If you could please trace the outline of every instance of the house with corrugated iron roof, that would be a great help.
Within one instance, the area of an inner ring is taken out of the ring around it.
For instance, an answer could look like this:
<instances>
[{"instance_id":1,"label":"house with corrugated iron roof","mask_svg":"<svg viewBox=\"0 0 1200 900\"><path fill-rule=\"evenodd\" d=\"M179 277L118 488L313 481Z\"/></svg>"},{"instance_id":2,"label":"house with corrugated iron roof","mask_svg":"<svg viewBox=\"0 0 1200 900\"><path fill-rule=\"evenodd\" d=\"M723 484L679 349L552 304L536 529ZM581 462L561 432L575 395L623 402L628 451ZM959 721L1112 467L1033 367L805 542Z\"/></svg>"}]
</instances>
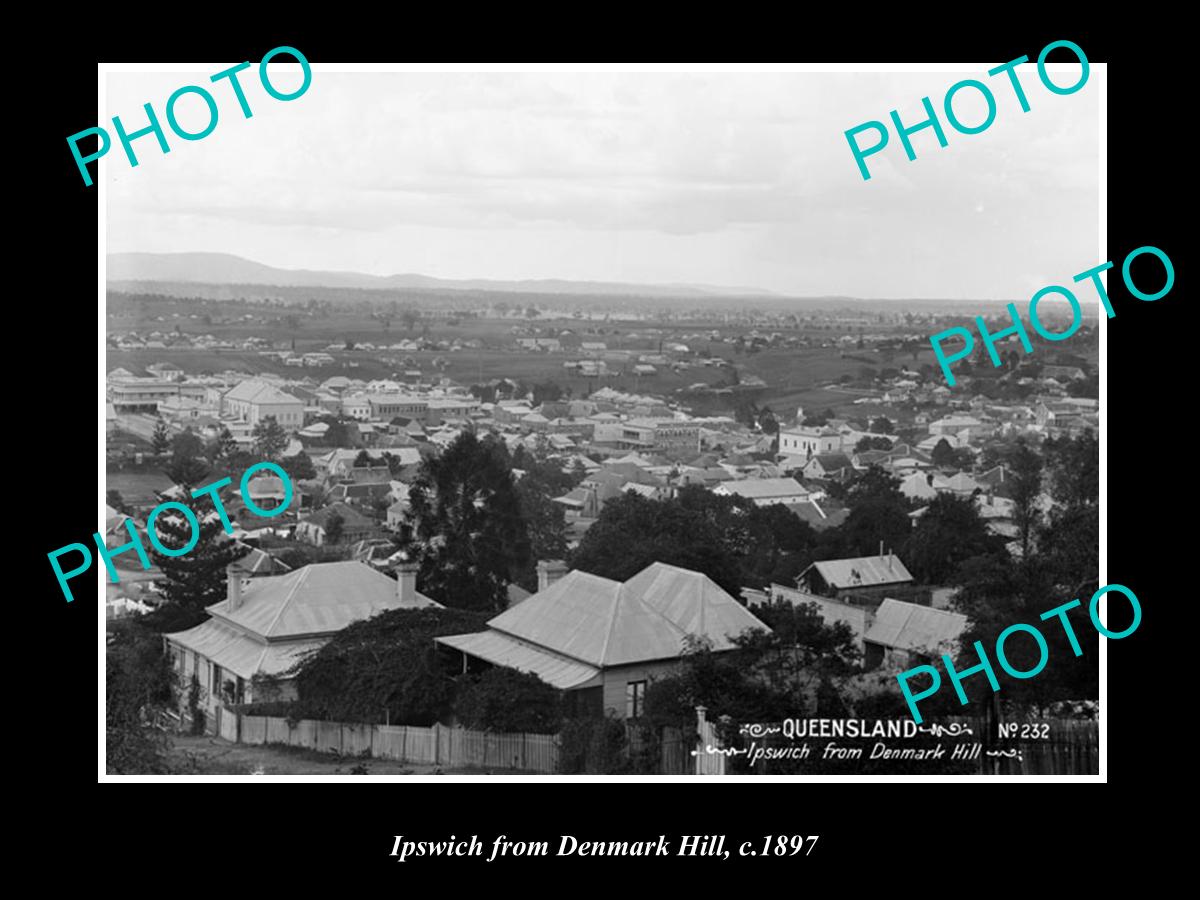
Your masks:
<instances>
[{"instance_id":1,"label":"house with corrugated iron roof","mask_svg":"<svg viewBox=\"0 0 1200 900\"><path fill-rule=\"evenodd\" d=\"M206 708L211 712L226 702L235 703L296 698L288 670L308 652L317 650L338 632L356 622L388 610L441 606L416 589L416 564L400 565L396 581L357 560L310 564L282 576L254 577L237 563L227 568L227 598L206 608L211 618L190 629L163 636L185 687L195 674L202 688ZM270 696L255 696L253 680L257 674L277 679Z\"/></svg>"},{"instance_id":2,"label":"house with corrugated iron roof","mask_svg":"<svg viewBox=\"0 0 1200 900\"><path fill-rule=\"evenodd\" d=\"M464 673L492 666L506 666L534 674L565 693L570 715L612 713L625 719L642 715L646 688L653 678L677 672L688 634L709 640L714 653L734 649L732 638L749 629L770 630L734 598L701 573L657 562L622 583L578 570L556 577L555 563L539 563L539 591L490 620L485 632L437 637L435 641L444 651L460 654Z\"/></svg>"},{"instance_id":3,"label":"house with corrugated iron roof","mask_svg":"<svg viewBox=\"0 0 1200 900\"><path fill-rule=\"evenodd\" d=\"M862 599L882 598L888 591L912 585L914 579L902 562L892 553L884 555L814 562L798 576L798 586L807 591L835 598L852 596Z\"/></svg>"},{"instance_id":4,"label":"house with corrugated iron roof","mask_svg":"<svg viewBox=\"0 0 1200 900\"><path fill-rule=\"evenodd\" d=\"M870 624L862 638L865 650L863 667L870 669L880 667L886 660L901 667L927 662L944 654L955 651L958 639L967 626L967 617L962 614L894 599L886 598L871 616Z\"/></svg>"},{"instance_id":5,"label":"house with corrugated iron roof","mask_svg":"<svg viewBox=\"0 0 1200 900\"><path fill-rule=\"evenodd\" d=\"M792 477L781 477L723 481L711 490L714 494L738 497L750 500L759 506L799 502L807 499L810 492Z\"/></svg>"},{"instance_id":6,"label":"house with corrugated iron roof","mask_svg":"<svg viewBox=\"0 0 1200 900\"><path fill-rule=\"evenodd\" d=\"M241 382L222 396L221 403L223 412L253 425L270 416L287 430L299 429L303 424L303 403L295 397L282 391L275 386L261 379L250 379Z\"/></svg>"}]
</instances>

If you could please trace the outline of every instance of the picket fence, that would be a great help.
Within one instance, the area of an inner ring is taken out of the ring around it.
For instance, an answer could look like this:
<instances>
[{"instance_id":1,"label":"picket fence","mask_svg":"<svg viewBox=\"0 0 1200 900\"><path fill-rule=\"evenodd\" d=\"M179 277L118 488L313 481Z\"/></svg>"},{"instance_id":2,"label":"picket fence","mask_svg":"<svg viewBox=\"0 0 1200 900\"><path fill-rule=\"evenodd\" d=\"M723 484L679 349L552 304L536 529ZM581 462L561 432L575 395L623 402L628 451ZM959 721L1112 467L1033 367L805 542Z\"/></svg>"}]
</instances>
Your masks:
<instances>
[{"instance_id":1,"label":"picket fence","mask_svg":"<svg viewBox=\"0 0 1200 900\"><path fill-rule=\"evenodd\" d=\"M558 756L558 735L481 732L436 724L431 727L401 726L343 723L318 720L300 720L291 724L286 718L243 715L223 707L218 713L217 732L221 737L234 742L253 744L280 744L347 756L367 756L421 765L433 765L449 768L501 769L550 774L556 771Z\"/></svg>"}]
</instances>

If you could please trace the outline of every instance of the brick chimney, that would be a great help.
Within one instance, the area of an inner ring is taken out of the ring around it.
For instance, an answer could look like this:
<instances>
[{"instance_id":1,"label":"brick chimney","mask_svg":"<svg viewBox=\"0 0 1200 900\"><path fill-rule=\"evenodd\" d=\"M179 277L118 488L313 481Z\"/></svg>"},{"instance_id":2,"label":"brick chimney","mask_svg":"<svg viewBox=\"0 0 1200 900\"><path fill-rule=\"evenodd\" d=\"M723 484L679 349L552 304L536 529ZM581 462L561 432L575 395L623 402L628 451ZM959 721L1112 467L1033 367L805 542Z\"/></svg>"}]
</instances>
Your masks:
<instances>
[{"instance_id":1,"label":"brick chimney","mask_svg":"<svg viewBox=\"0 0 1200 900\"><path fill-rule=\"evenodd\" d=\"M227 591L228 608L230 612L236 610L242 605L242 573L239 567L235 564L231 564L226 567Z\"/></svg>"},{"instance_id":2,"label":"brick chimney","mask_svg":"<svg viewBox=\"0 0 1200 900\"><path fill-rule=\"evenodd\" d=\"M405 561L399 564L396 569L397 577L397 596L402 605L408 607L415 607L417 603L417 591L416 580L419 567L418 563Z\"/></svg>"},{"instance_id":3,"label":"brick chimney","mask_svg":"<svg viewBox=\"0 0 1200 900\"><path fill-rule=\"evenodd\" d=\"M547 560L537 562L538 586L538 592L543 591L569 571L565 562L561 560Z\"/></svg>"}]
</instances>

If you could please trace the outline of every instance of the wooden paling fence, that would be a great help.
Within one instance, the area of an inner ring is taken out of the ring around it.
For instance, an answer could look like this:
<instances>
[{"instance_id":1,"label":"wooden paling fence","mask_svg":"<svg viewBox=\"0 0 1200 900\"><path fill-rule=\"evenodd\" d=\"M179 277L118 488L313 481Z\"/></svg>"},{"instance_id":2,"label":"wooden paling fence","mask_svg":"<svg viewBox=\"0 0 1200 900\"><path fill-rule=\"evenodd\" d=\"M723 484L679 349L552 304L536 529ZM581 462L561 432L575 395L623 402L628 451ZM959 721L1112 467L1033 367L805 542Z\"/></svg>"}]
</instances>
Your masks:
<instances>
[{"instance_id":1,"label":"wooden paling fence","mask_svg":"<svg viewBox=\"0 0 1200 900\"><path fill-rule=\"evenodd\" d=\"M251 744L280 744L351 756L366 756L416 764L460 768L504 769L541 773L555 773L558 759L558 735L480 732L437 724L427 727L343 723L318 720L300 720L291 724L285 718L242 715L223 708L219 714L218 733L227 740Z\"/></svg>"}]
</instances>

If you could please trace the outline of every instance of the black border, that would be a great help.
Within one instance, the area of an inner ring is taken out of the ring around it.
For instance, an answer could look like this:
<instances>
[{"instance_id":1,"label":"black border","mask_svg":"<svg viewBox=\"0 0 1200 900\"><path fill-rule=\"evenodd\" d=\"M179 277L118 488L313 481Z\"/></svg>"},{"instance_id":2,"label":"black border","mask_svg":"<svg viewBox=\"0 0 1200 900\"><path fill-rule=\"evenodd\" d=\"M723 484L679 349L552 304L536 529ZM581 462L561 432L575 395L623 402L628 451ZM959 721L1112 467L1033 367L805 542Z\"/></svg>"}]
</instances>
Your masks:
<instances>
[{"instance_id":1,"label":"black border","mask_svg":"<svg viewBox=\"0 0 1200 900\"><path fill-rule=\"evenodd\" d=\"M1107 704L1109 783L1129 789L1191 757L1164 710L1167 695L1187 696L1186 682L1168 671L1184 653L1167 644L1166 631L1186 634L1186 582L1168 585L1187 525L1189 383L1181 378L1181 357L1188 354L1183 236L1171 233L1166 213L1187 187L1186 159L1176 160L1182 106L1183 29L1163 19L1095 25L1095 11L1055 25L1012 8L979 9L977 22L925 13L877 18L867 8L843 25L764 9L735 23L725 14L692 10L690 21L721 15L720 25L656 28L654 19L568 24L575 16L523 21L433 23L417 14L387 25L356 9L352 23L171 28L169 40L82 25L55 39L54 85L22 131L38 176L20 175L40 196L30 206L50 237L47 263L23 300L48 294L54 350L31 353L40 383L32 394L81 409L82 427L49 428L81 446L71 479L29 479L43 488L17 507L35 520L21 529L20 585L29 565L34 589L21 601L20 634L52 637L39 653L57 734L72 740L51 741L55 778L70 783L92 780L97 615L89 602L66 604L45 561L46 550L79 539L103 487L94 482L96 189L82 186L64 136L95 124L96 61L255 60L273 46L298 46L311 61L494 58L709 59L732 56L806 61L1006 61L1066 37L1081 45L1093 62L1109 61L1109 289L1118 316L1108 324L1109 578L1133 588L1145 612L1141 629L1126 641L1110 642ZM272 803L217 799L207 792L186 805L145 804L158 821L166 810L196 810L195 836L226 823L247 848L213 855L237 869L284 853L300 876L310 850L335 869L366 874L395 862L386 856L395 832L439 840L449 833L544 838L571 831L580 837L631 840L648 833L822 833L813 856L797 863L796 875L836 859L861 865L841 870L848 886L882 871L863 862L907 862L907 868L888 868L887 879L943 871L956 859L993 870L994 862L1023 847L1032 854L1066 855L1101 836L1101 817L1080 821L1076 805L1041 798L933 799L911 787L905 803L813 785L689 785L688 795L654 785L606 786L580 802L578 787L555 785L530 797L531 784L484 792L446 785L406 785L403 791L279 800L298 813L282 817ZM1153 243L1170 255L1177 268L1174 292L1154 305L1129 298L1116 274L1127 251ZM64 450L51 451L35 401L27 433L41 433L46 454L34 452L12 477L42 467ZM139 828L139 839L164 851L181 837L180 828ZM537 876L551 861L480 870ZM116 828L136 822L107 797L105 819ZM674 867L707 879L717 864L684 861ZM611 859L572 860L552 869L611 864ZM387 883L409 884L414 864ZM1064 277L1093 263L1065 264ZM498 37L518 30L525 42Z\"/></svg>"}]
</instances>

